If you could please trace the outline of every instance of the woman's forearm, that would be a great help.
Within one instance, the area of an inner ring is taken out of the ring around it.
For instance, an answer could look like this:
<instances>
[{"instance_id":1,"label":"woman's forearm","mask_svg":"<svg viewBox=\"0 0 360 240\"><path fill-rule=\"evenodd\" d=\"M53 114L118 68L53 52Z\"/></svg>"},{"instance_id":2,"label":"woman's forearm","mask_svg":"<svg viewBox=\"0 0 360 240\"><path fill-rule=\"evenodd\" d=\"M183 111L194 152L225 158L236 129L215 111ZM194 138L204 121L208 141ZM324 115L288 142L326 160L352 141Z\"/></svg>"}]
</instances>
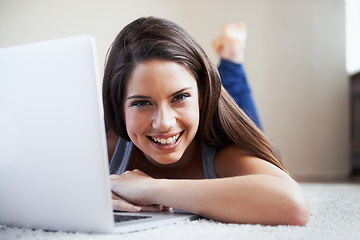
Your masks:
<instances>
[{"instance_id":1,"label":"woman's forearm","mask_svg":"<svg viewBox=\"0 0 360 240\"><path fill-rule=\"evenodd\" d=\"M147 193L152 202L162 205L169 206L186 211L198 214L206 217L224 222L266 224L275 225L279 224L292 225L303 225L307 222L308 216L308 206L305 198L299 186L291 180L284 180L283 178L266 175L250 175L246 176L207 180L170 180L164 179L155 181L153 187L148 189Z\"/></svg>"}]
</instances>

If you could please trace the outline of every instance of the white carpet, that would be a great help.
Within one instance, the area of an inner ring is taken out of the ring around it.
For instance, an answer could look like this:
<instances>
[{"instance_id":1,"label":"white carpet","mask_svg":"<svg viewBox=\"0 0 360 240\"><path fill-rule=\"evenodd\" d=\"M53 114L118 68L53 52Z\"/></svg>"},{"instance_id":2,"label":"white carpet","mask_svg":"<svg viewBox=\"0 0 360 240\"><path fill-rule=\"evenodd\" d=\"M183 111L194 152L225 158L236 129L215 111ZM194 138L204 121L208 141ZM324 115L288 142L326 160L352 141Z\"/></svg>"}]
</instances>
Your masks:
<instances>
[{"instance_id":1,"label":"white carpet","mask_svg":"<svg viewBox=\"0 0 360 240\"><path fill-rule=\"evenodd\" d=\"M105 239L112 240L119 239L124 240L129 239L133 240L138 239L150 240L151 239L177 239L181 240L196 239L204 239L208 240L217 239L264 239L268 240L277 239L300 239L298 240L324 239L329 240L333 239L360 240L360 184L322 184L308 183L306 184L301 184L310 202L311 214L310 221L305 227L283 226L273 226L226 224L207 220L203 220L181 223L154 229L120 235L118 234L99 235L95 234L52 232L47 232L39 230L35 230L12 228L4 226L0 226L0 240L15 239L31 239L38 240L57 239L61 240L72 239Z\"/></svg>"}]
</instances>

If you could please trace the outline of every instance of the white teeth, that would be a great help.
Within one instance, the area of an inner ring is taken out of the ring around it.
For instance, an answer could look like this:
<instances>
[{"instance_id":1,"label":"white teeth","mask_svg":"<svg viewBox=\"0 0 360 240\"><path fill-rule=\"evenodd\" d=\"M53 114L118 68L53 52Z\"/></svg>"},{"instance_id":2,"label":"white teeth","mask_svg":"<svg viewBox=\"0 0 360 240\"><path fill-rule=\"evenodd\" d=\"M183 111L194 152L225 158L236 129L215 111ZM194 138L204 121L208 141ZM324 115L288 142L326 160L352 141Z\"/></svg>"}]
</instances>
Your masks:
<instances>
[{"instance_id":1,"label":"white teeth","mask_svg":"<svg viewBox=\"0 0 360 240\"><path fill-rule=\"evenodd\" d=\"M176 142L180 135L181 134L177 134L177 135L166 139L164 138L152 138L154 142L159 143L162 145L166 145L173 144Z\"/></svg>"}]
</instances>

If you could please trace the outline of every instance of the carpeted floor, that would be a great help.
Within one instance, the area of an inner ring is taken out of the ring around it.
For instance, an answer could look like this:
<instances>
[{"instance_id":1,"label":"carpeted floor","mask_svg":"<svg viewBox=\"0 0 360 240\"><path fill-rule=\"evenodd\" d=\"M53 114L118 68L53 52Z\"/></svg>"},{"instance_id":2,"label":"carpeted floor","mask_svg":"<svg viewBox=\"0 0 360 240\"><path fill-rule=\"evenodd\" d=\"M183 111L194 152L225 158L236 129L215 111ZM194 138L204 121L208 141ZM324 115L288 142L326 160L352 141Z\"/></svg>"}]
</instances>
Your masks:
<instances>
[{"instance_id":1,"label":"carpeted floor","mask_svg":"<svg viewBox=\"0 0 360 240\"><path fill-rule=\"evenodd\" d=\"M92 240L103 239L113 240L118 239L125 240L129 239L133 240L140 239L148 240L153 239L177 239L181 240L196 239L196 240L203 239L209 240L216 239L248 239L246 240L257 239L275 240L283 239L320 240L324 239L329 240L338 240L342 239L351 240L360 240L360 183L340 183L336 184L304 183L301 185L310 201L311 215L309 223L305 227L285 226L273 226L226 224L208 220L203 220L181 223L154 229L119 235L115 234L102 235L78 233L51 232L47 232L40 230L35 230L12 228L4 226L0 226L0 240L15 239L31 239L38 240L57 239L61 240L70 239L88 239Z\"/></svg>"}]
</instances>

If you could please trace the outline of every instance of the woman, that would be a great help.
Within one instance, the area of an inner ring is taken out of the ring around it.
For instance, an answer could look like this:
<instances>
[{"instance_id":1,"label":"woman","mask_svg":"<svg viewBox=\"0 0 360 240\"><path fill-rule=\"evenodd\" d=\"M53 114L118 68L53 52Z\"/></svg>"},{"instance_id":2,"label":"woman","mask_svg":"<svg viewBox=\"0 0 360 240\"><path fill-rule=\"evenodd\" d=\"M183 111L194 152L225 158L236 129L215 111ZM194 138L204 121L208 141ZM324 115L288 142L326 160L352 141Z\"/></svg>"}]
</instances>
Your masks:
<instances>
[{"instance_id":1,"label":"woman","mask_svg":"<svg viewBox=\"0 0 360 240\"><path fill-rule=\"evenodd\" d=\"M175 24L167 20L149 17L138 19L126 26L117 36L110 49L105 69L103 85L103 97L111 172L116 174L111 175L114 209L121 211L159 211L174 208L194 213L224 222L266 224L281 224L304 225L308 220L309 211L306 199L298 184L286 173L277 151L268 139L237 105L221 84L221 80L217 71L199 45L183 30Z\"/></svg>"}]
</instances>

